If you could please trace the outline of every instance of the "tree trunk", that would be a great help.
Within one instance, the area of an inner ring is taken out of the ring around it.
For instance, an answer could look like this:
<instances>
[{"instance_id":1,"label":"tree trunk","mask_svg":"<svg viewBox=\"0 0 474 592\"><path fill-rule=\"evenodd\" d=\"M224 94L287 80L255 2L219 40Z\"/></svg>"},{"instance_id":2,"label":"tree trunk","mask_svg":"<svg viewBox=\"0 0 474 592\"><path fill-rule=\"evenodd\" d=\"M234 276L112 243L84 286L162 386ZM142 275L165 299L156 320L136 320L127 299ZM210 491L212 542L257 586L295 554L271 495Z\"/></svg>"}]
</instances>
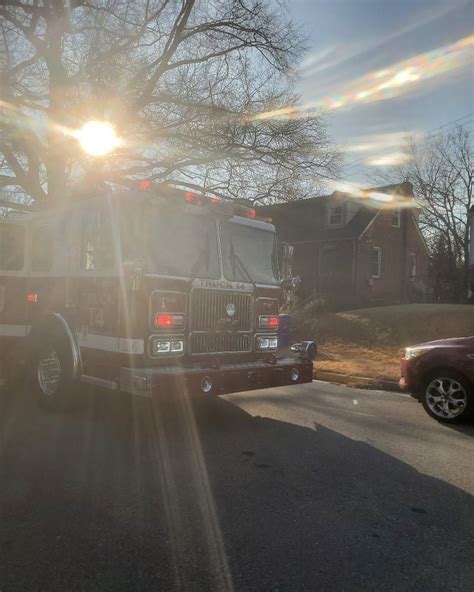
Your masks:
<instances>
[{"instance_id":1,"label":"tree trunk","mask_svg":"<svg viewBox=\"0 0 474 592\"><path fill-rule=\"evenodd\" d=\"M62 44L66 26L64 0L51 1L46 36L48 44L46 59L49 76L50 98L49 103L48 154L47 159L48 201L57 201L64 197L66 186L66 172L65 139L58 126L65 125L66 98L67 92L67 75L62 60Z\"/></svg>"}]
</instances>

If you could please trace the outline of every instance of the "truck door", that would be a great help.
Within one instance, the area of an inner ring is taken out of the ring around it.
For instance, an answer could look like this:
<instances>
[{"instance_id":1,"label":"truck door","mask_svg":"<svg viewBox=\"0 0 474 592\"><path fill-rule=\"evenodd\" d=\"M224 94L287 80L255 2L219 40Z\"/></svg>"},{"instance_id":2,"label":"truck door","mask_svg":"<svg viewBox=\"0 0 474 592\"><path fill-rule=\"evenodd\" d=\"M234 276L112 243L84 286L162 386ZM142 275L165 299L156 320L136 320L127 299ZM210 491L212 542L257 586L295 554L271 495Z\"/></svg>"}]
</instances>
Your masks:
<instances>
[{"instance_id":1,"label":"truck door","mask_svg":"<svg viewBox=\"0 0 474 592\"><path fill-rule=\"evenodd\" d=\"M6 362L6 357L20 355L21 346L24 344L28 329L26 319L26 290L25 253L26 233L24 224L1 222L0 227L0 362Z\"/></svg>"},{"instance_id":2,"label":"truck door","mask_svg":"<svg viewBox=\"0 0 474 592\"><path fill-rule=\"evenodd\" d=\"M114 380L118 365L119 341L118 335L119 283L117 252L117 233L114 228L114 221L110 214L106 203L97 204L82 212L80 232L80 272L76 278L77 312L77 328L84 373L88 375L109 380Z\"/></svg>"}]
</instances>

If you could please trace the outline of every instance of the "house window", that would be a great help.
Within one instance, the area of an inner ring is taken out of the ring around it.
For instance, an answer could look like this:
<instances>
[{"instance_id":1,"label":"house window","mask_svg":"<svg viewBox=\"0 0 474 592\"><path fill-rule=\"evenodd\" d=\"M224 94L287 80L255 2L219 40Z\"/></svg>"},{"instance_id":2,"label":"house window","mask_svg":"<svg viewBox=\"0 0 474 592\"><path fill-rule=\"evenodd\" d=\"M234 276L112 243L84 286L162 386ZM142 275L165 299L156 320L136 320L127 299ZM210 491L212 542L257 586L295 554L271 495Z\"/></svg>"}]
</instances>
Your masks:
<instances>
[{"instance_id":1,"label":"house window","mask_svg":"<svg viewBox=\"0 0 474 592\"><path fill-rule=\"evenodd\" d=\"M344 214L344 209L342 205L337 206L333 206L329 208L328 222L329 226L339 226L343 224Z\"/></svg>"},{"instance_id":2,"label":"house window","mask_svg":"<svg viewBox=\"0 0 474 592\"><path fill-rule=\"evenodd\" d=\"M409 266L410 272L410 279L415 279L417 274L417 260L416 253L411 252L413 253L410 253L410 268Z\"/></svg>"},{"instance_id":3,"label":"house window","mask_svg":"<svg viewBox=\"0 0 474 592\"><path fill-rule=\"evenodd\" d=\"M372 247L371 256L371 276L374 278L381 278L382 273L382 248L378 247Z\"/></svg>"},{"instance_id":4,"label":"house window","mask_svg":"<svg viewBox=\"0 0 474 592\"><path fill-rule=\"evenodd\" d=\"M393 210L392 221L392 226L395 227L399 228L400 227L401 217L401 212L400 208L397 208Z\"/></svg>"}]
</instances>

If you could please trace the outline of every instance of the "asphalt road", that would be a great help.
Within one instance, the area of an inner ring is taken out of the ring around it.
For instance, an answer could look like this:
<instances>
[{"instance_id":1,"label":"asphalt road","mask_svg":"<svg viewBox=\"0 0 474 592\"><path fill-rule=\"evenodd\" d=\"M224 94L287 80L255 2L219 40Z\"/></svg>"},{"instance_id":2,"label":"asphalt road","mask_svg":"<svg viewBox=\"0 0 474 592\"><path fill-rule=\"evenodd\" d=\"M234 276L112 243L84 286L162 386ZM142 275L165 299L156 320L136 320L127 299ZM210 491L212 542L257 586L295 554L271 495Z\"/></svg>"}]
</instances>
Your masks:
<instances>
[{"instance_id":1,"label":"asphalt road","mask_svg":"<svg viewBox=\"0 0 474 592\"><path fill-rule=\"evenodd\" d=\"M201 401L193 405L183 402L175 413L123 395L97 393L73 414L45 414L36 410L26 398L0 399L0 591L195 591L418 591L474 591L474 425L453 429L432 421L415 401L401 395L350 389L316 382L310 385L233 395L222 399Z\"/></svg>"}]
</instances>

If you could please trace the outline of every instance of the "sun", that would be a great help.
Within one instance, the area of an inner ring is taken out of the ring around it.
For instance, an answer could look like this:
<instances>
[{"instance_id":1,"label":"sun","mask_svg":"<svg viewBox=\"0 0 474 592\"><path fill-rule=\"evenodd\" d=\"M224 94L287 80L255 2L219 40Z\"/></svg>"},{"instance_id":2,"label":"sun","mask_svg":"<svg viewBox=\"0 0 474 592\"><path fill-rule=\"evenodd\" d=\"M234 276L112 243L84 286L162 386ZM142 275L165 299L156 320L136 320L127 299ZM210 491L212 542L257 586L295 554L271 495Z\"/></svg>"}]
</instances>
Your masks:
<instances>
[{"instance_id":1,"label":"sun","mask_svg":"<svg viewBox=\"0 0 474 592\"><path fill-rule=\"evenodd\" d=\"M86 123L83 127L74 134L78 140L83 150L87 153L93 156L103 156L111 152L122 144L122 140L117 135L113 127L108 123L97 121L91 121Z\"/></svg>"}]
</instances>

